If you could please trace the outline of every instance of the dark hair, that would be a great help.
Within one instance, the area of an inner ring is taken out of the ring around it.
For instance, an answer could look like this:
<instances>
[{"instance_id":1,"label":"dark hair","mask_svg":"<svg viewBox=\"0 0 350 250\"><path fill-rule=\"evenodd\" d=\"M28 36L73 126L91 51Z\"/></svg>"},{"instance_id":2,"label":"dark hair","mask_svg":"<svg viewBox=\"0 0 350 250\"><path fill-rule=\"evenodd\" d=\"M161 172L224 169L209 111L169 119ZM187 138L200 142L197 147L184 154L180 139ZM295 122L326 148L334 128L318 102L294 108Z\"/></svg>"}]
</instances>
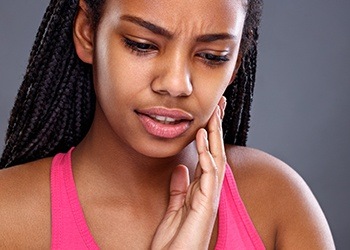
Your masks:
<instances>
[{"instance_id":1,"label":"dark hair","mask_svg":"<svg viewBox=\"0 0 350 250\"><path fill-rule=\"evenodd\" d=\"M91 125L94 113L95 103L95 96L92 81L92 66L81 61L76 54L73 42L72 31L73 23L78 7L78 0L51 0L38 31L30 56L29 62L23 82L19 90L11 115L5 141L5 147L0 162L0 168L7 167L54 155L59 152L64 152L81 141L88 131ZM227 144L245 145L249 126L251 102L255 79L258 31L262 6L262 0L248 0L247 13L241 45L242 62L234 81L225 92L228 103L223 123L224 139ZM99 20L105 0L84 0L87 4L95 26L98 25Z\"/></svg>"}]
</instances>

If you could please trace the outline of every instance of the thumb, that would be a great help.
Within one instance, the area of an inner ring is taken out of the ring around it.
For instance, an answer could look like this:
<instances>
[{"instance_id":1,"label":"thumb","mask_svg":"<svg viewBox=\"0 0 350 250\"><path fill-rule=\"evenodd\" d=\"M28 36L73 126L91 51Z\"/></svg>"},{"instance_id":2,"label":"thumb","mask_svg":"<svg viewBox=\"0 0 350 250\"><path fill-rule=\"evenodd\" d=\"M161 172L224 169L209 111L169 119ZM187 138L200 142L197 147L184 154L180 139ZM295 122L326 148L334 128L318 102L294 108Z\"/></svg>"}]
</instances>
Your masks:
<instances>
[{"instance_id":1,"label":"thumb","mask_svg":"<svg viewBox=\"0 0 350 250\"><path fill-rule=\"evenodd\" d=\"M186 195L189 184L189 174L188 169L187 167L183 165L178 165L174 170L171 177L170 188L170 198L169 203L166 214L176 212L183 207L185 200Z\"/></svg>"}]
</instances>

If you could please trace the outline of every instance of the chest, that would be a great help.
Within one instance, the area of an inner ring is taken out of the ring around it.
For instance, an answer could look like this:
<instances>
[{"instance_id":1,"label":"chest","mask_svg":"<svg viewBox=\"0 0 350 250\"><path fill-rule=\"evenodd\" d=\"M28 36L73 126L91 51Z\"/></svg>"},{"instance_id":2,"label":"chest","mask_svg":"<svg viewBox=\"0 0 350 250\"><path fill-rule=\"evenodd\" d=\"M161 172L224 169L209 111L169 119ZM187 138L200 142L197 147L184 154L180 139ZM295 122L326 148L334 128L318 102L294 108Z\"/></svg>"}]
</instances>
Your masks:
<instances>
[{"instance_id":1,"label":"chest","mask_svg":"<svg viewBox=\"0 0 350 250\"><path fill-rule=\"evenodd\" d=\"M96 214L91 214L91 218L88 214L86 220L91 234L99 248L104 249L149 249L153 238L158 226L163 218L163 214L153 213L155 214L139 213L132 213L124 211L119 211L119 213L107 213L109 212L100 213L101 211ZM211 238L210 249L214 249L215 247L217 236L217 224L216 222Z\"/></svg>"}]
</instances>

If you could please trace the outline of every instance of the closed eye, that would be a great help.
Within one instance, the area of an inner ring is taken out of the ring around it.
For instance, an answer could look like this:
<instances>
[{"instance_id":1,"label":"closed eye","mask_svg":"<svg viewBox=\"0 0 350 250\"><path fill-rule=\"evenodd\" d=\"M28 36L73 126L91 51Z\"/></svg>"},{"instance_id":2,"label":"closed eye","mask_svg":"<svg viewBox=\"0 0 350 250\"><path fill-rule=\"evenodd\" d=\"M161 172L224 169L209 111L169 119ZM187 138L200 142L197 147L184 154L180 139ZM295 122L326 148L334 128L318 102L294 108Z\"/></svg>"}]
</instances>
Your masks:
<instances>
[{"instance_id":1,"label":"closed eye","mask_svg":"<svg viewBox=\"0 0 350 250\"><path fill-rule=\"evenodd\" d=\"M156 46L150 43L143 43L137 42L128 38L124 37L123 40L124 45L128 48L132 50L131 51L136 53L136 54L140 56L145 55L149 53L151 53L158 49Z\"/></svg>"},{"instance_id":2,"label":"closed eye","mask_svg":"<svg viewBox=\"0 0 350 250\"><path fill-rule=\"evenodd\" d=\"M228 56L229 55L217 55L210 53L201 52L196 55L201 58L204 62L206 64L209 66L218 66L225 63L226 62L230 60Z\"/></svg>"}]
</instances>

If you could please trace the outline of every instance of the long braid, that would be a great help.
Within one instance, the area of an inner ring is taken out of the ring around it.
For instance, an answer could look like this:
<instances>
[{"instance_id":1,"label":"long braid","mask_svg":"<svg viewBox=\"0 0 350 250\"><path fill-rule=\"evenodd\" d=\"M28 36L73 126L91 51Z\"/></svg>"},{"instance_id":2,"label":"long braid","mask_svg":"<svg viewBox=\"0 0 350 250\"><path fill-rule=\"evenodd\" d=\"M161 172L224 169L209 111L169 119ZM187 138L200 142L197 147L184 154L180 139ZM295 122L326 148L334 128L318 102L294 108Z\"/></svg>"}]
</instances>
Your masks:
<instances>
[{"instance_id":1,"label":"long braid","mask_svg":"<svg viewBox=\"0 0 350 250\"><path fill-rule=\"evenodd\" d=\"M23 107L31 104L31 99L26 98L32 91L33 86L28 83L37 76L39 72L34 71L29 69L33 68L37 68L37 64L39 63L40 59L40 50L42 47L44 34L47 30L48 23L51 18L53 10L55 6L54 4L50 4L48 7L38 31L32 50L30 54L29 63L27 68L27 72L24 79L23 83L20 88L18 93L17 100L25 100L25 103L16 103L13 109L12 113L15 113L23 111ZM7 138L17 129L16 124L22 124L25 117L24 115L20 115L16 116L11 116L10 119L6 137ZM47 38L52 34L47 34Z\"/></svg>"},{"instance_id":2,"label":"long braid","mask_svg":"<svg viewBox=\"0 0 350 250\"><path fill-rule=\"evenodd\" d=\"M63 152L78 144L86 134L91 125L95 106L95 98L92 81L92 67L79 59L75 52L72 35L73 22L78 6L78 0L51 0L38 31L30 56L28 65L24 79L19 91L12 111L6 136L5 147L0 162L0 168L7 167L54 155L59 152ZM229 86L225 92L228 104L223 122L224 138L226 143L241 145L245 145L249 128L250 110L255 79L257 50L256 46L258 37L257 28L260 21L262 0L248 0L247 15L241 45L241 53L243 59L234 82ZM88 5L94 27L97 27L105 0L84 0Z\"/></svg>"},{"instance_id":3,"label":"long braid","mask_svg":"<svg viewBox=\"0 0 350 250\"><path fill-rule=\"evenodd\" d=\"M80 142L90 126L94 111L94 95L92 87L92 75L91 66L80 61L75 53L72 37L72 27L77 7L77 2L74 7L70 1L56 1L51 1L38 32L29 61L29 64L10 119L5 148L1 159L0 166L4 167L14 165L52 155L60 151L65 151Z\"/></svg>"},{"instance_id":4,"label":"long braid","mask_svg":"<svg viewBox=\"0 0 350 250\"><path fill-rule=\"evenodd\" d=\"M225 114L223 121L223 128L225 141L226 143L235 144L235 140L241 117L242 112L242 108L244 100L244 93L245 89L244 88L246 80L245 79L246 76L244 72L244 64L242 63L239 69L234 81L226 90L224 94L226 96L228 105L226 109Z\"/></svg>"},{"instance_id":5,"label":"long braid","mask_svg":"<svg viewBox=\"0 0 350 250\"><path fill-rule=\"evenodd\" d=\"M240 67L233 83L225 91L224 95L227 99L228 104L225 112L225 116L223 122L224 139L225 143L244 146L246 145L249 128L251 106L252 102L256 76L257 58L257 45L259 36L258 31L258 27L260 22L262 9L262 0L251 0L248 4L247 18L245 23L241 45L241 50L240 52L243 56Z\"/></svg>"},{"instance_id":6,"label":"long braid","mask_svg":"<svg viewBox=\"0 0 350 250\"><path fill-rule=\"evenodd\" d=\"M238 129L236 132L235 144L237 145L241 145L245 146L247 138L248 130L249 130L250 110L252 99L252 93L251 89L253 88L253 83L252 81L250 69L251 67L249 58L247 58L247 60L243 62L244 67L245 71L245 81L241 85L244 90L244 93L242 97L243 100L241 108L242 108L241 113Z\"/></svg>"},{"instance_id":7,"label":"long braid","mask_svg":"<svg viewBox=\"0 0 350 250\"><path fill-rule=\"evenodd\" d=\"M251 106L253 98L253 93L255 82L256 68L257 64L256 61L257 55L257 51L256 44L253 44L253 45L249 52L249 61L245 62L247 75L248 76L247 83L245 87L245 92L244 103L241 121L237 135L238 135L236 143L239 145L245 145L247 140L248 132L249 128L250 114ZM256 39L257 41L257 36Z\"/></svg>"}]
</instances>

